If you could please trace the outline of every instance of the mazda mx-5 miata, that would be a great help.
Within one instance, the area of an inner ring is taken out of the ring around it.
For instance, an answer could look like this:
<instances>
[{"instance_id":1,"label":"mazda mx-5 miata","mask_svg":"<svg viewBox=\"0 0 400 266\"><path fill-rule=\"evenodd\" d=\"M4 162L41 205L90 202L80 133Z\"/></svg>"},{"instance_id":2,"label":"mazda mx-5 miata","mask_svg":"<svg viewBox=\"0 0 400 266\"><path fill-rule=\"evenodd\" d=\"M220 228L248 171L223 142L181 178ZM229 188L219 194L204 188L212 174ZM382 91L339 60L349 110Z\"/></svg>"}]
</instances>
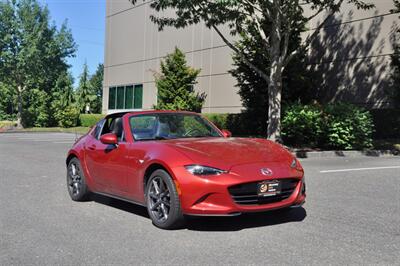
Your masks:
<instances>
[{"instance_id":1,"label":"mazda mx-5 miata","mask_svg":"<svg viewBox=\"0 0 400 266\"><path fill-rule=\"evenodd\" d=\"M151 219L156 226L166 229L182 226L185 215L196 216L232 216L247 212L256 212L302 206L306 196L303 169L298 160L281 145L264 139L248 138L233 138L229 131L221 130L199 114L187 112L167 111L144 111L108 115L75 143L69 153L66 161L67 167L67 187L72 200L79 201L85 200L90 193L96 193L146 206Z\"/></svg>"}]
</instances>

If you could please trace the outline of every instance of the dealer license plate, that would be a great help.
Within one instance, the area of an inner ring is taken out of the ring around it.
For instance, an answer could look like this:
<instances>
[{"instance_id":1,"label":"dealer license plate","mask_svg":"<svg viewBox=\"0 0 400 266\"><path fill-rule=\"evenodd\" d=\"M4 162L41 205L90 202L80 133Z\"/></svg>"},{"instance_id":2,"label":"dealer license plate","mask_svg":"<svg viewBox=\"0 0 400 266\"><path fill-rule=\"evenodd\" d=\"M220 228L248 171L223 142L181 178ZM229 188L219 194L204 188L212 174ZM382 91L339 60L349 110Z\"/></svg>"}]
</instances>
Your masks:
<instances>
[{"instance_id":1,"label":"dealer license plate","mask_svg":"<svg viewBox=\"0 0 400 266\"><path fill-rule=\"evenodd\" d=\"M279 194L281 190L281 185L279 181L275 180L276 181L265 181L258 183L258 196L268 197L269 196L273 196Z\"/></svg>"}]
</instances>

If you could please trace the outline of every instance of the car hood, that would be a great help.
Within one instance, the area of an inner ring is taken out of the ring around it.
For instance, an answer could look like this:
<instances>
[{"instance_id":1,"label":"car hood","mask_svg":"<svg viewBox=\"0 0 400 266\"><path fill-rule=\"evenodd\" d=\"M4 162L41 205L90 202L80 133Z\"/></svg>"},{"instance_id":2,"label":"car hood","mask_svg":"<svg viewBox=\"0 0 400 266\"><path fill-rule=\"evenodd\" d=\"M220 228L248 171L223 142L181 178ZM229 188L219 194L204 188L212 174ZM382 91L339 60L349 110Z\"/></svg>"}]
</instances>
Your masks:
<instances>
[{"instance_id":1,"label":"car hood","mask_svg":"<svg viewBox=\"0 0 400 266\"><path fill-rule=\"evenodd\" d=\"M165 141L166 144L182 153L191 159L193 163L198 164L215 167L226 170L230 169L236 165L257 163L260 162L281 162L286 165L291 163L292 155L280 145L273 142L261 139L233 138L193 138L191 139L178 139Z\"/></svg>"}]
</instances>

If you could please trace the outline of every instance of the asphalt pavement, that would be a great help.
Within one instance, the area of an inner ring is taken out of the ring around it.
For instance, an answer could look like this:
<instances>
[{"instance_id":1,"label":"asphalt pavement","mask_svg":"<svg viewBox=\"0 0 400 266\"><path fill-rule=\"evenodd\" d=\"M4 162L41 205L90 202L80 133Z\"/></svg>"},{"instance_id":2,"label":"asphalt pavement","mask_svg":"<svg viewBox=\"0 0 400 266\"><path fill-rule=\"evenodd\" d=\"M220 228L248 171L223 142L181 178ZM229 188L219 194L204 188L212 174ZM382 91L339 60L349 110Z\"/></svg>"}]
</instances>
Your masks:
<instances>
[{"instance_id":1,"label":"asphalt pavement","mask_svg":"<svg viewBox=\"0 0 400 266\"><path fill-rule=\"evenodd\" d=\"M0 134L0 265L118 265L165 264L169 265L284 264L336 264L389 264L400 265L400 157L316 158L301 160L306 172L308 198L304 208L295 209L288 213L277 211L267 213L249 214L228 218L197 218L189 220L186 227L180 230L166 231L153 226L143 207L96 195L92 201L79 203L71 201L66 189L65 158L67 151L75 139L75 134L49 133L20 133L16 134Z\"/></svg>"}]
</instances>

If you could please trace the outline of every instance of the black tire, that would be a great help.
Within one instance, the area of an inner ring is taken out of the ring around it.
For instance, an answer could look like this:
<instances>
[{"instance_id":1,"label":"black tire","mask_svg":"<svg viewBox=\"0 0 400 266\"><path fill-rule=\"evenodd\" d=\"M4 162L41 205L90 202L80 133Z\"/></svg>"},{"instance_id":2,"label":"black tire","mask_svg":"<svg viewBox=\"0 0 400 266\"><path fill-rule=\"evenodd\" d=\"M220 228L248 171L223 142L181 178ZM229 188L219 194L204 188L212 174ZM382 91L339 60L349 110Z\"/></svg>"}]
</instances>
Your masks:
<instances>
[{"instance_id":1,"label":"black tire","mask_svg":"<svg viewBox=\"0 0 400 266\"><path fill-rule=\"evenodd\" d=\"M78 158L72 158L68 164L67 169L67 188L70 196L72 200L77 201L86 201L88 198L90 193L86 183L86 179L79 160Z\"/></svg>"},{"instance_id":2,"label":"black tire","mask_svg":"<svg viewBox=\"0 0 400 266\"><path fill-rule=\"evenodd\" d=\"M154 225L163 229L179 229L184 223L184 216L181 207L178 193L174 183L171 177L166 171L159 169L152 173L146 185L145 196L148 213ZM155 185L157 183L158 192Z\"/></svg>"}]
</instances>

